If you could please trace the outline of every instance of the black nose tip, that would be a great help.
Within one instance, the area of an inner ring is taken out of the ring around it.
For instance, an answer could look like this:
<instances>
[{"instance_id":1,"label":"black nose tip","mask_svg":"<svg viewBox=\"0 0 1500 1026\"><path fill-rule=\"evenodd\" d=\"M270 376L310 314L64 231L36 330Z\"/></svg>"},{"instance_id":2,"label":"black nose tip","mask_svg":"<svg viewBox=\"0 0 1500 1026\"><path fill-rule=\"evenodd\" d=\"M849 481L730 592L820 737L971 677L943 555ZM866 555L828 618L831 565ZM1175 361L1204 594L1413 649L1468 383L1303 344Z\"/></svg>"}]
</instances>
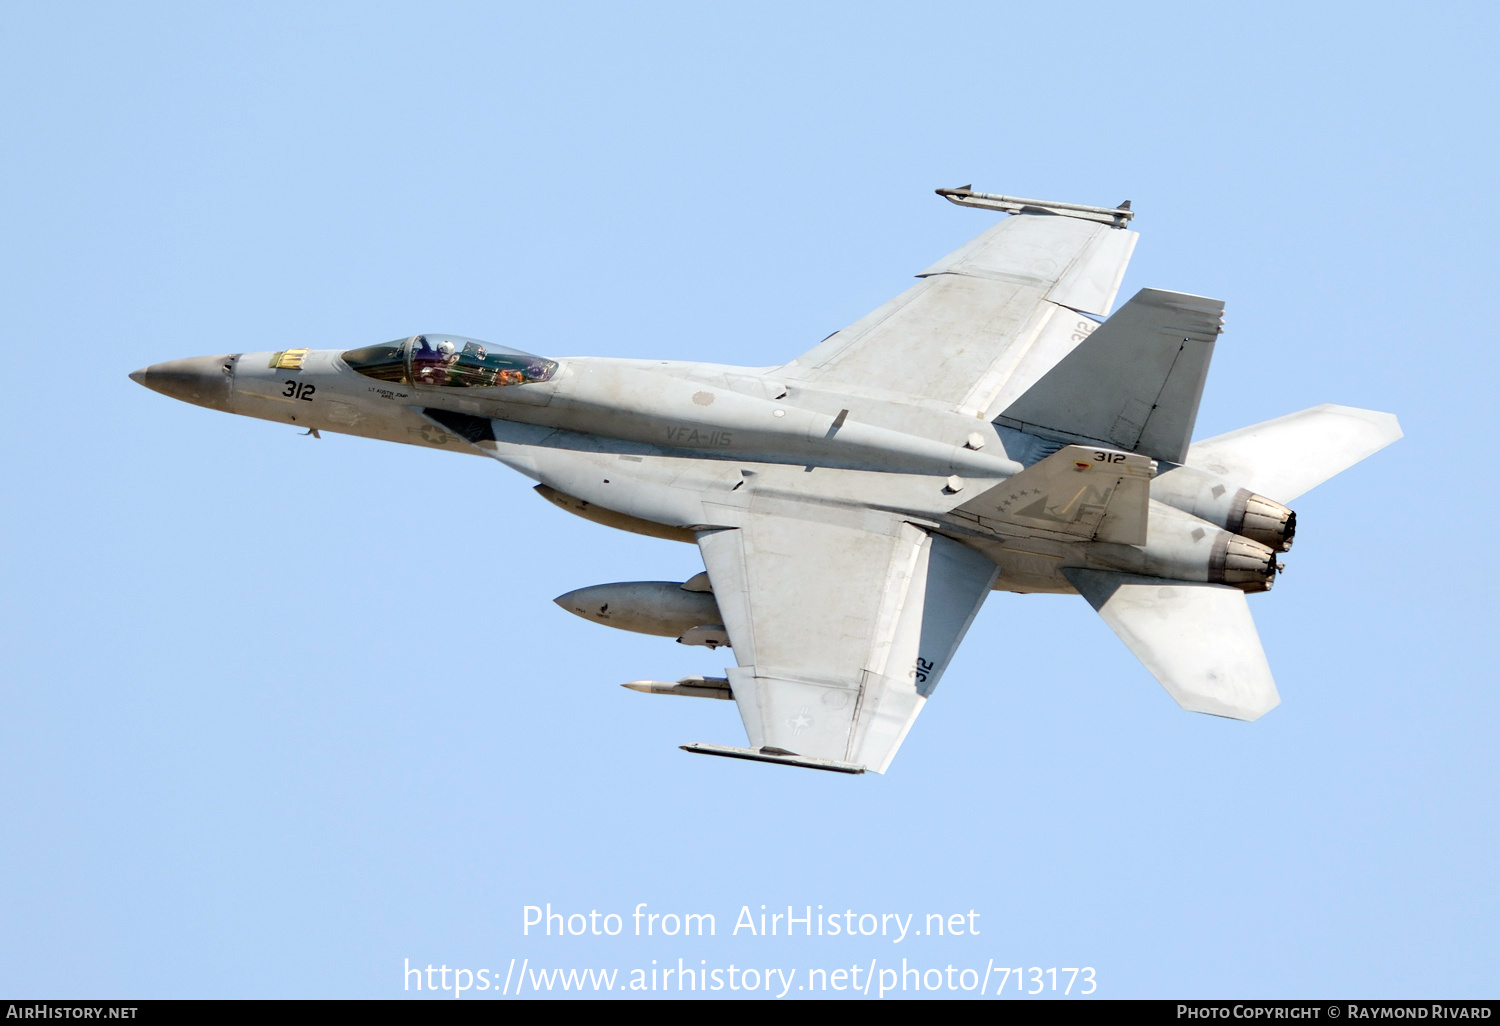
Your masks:
<instances>
[{"instance_id":1,"label":"black nose tip","mask_svg":"<svg viewBox=\"0 0 1500 1026\"><path fill-rule=\"evenodd\" d=\"M155 391L186 402L222 410L227 408L232 384L232 362L228 356L203 356L164 362L134 371L129 375L133 381Z\"/></svg>"}]
</instances>

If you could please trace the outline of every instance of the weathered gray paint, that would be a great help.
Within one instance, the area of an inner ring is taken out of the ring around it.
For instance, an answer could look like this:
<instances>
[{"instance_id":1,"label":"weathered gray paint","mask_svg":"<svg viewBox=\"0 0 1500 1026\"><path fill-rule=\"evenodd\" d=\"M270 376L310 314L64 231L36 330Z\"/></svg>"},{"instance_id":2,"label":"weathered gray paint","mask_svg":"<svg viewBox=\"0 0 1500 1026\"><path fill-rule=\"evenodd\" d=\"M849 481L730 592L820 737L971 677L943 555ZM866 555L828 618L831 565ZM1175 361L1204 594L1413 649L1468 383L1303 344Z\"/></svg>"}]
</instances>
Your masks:
<instances>
[{"instance_id":1,"label":"weathered gray paint","mask_svg":"<svg viewBox=\"0 0 1500 1026\"><path fill-rule=\"evenodd\" d=\"M433 387L377 380L353 371L336 351L312 350L280 362L269 352L172 360L131 374L139 384L198 405L320 431L340 432L488 457L524 474L557 506L606 526L698 544L707 572L684 584L650 582L582 588L559 600L588 618L708 646L734 644L726 677L631 683L631 690L735 700L752 746L690 745L689 751L848 772L885 771L990 590L1082 593L1185 708L1248 719L1262 714L1276 699L1243 594L1268 587L1278 568L1269 542L1283 548L1293 521L1280 504L1401 436L1391 415L1324 406L1187 446L1223 307L1217 301L1145 289L1105 323L1136 240L1126 211L945 190L953 201L1017 212L925 270L914 287L782 367L749 368L690 362L565 358L548 380L490 388Z\"/></svg>"}]
</instances>

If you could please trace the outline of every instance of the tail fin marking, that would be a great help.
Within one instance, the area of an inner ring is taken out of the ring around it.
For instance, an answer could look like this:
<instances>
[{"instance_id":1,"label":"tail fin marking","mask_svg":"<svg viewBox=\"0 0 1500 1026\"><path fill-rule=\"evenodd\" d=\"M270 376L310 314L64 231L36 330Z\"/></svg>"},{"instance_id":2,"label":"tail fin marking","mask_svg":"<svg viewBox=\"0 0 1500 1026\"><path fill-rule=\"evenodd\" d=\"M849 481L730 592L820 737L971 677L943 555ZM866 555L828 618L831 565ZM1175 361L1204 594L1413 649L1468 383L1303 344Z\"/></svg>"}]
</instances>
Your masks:
<instances>
[{"instance_id":1,"label":"tail fin marking","mask_svg":"<svg viewBox=\"0 0 1500 1026\"><path fill-rule=\"evenodd\" d=\"M1074 445L1065 447L1014 476L951 510L983 525L1017 525L1071 539L1137 545L1146 544L1151 479L1156 465L1144 456Z\"/></svg>"}]
</instances>

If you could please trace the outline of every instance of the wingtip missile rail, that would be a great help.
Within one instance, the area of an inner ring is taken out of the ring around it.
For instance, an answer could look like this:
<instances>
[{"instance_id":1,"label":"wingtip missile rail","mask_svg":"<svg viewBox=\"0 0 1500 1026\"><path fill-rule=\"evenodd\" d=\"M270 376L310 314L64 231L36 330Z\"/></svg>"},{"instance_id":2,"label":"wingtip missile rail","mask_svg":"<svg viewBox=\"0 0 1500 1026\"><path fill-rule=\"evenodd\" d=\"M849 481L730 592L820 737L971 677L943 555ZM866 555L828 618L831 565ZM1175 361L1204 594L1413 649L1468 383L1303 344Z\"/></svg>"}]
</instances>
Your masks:
<instances>
[{"instance_id":1,"label":"wingtip missile rail","mask_svg":"<svg viewBox=\"0 0 1500 1026\"><path fill-rule=\"evenodd\" d=\"M771 746L748 748L702 743L691 743L678 746L681 750L696 754L711 755L737 759L785 765L855 775L864 774L868 768L861 764L837 760L808 757Z\"/></svg>"},{"instance_id":2,"label":"wingtip missile rail","mask_svg":"<svg viewBox=\"0 0 1500 1026\"><path fill-rule=\"evenodd\" d=\"M939 188L934 192L957 205L1000 211L1006 213L1043 212L1094 221L1122 228L1135 216L1128 200L1115 208L1102 207L978 192L967 185L956 188Z\"/></svg>"}]
</instances>

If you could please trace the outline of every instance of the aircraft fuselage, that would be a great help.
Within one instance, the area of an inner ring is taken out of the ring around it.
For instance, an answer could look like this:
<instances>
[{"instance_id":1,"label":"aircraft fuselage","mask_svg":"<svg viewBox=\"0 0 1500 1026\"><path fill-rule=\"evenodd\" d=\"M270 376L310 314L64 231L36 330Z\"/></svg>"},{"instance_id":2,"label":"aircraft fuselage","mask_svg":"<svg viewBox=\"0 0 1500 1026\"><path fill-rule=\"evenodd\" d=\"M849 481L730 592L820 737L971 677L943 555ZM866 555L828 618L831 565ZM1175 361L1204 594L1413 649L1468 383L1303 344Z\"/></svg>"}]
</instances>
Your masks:
<instances>
[{"instance_id":1,"label":"aircraft fuselage","mask_svg":"<svg viewBox=\"0 0 1500 1026\"><path fill-rule=\"evenodd\" d=\"M132 376L149 387L200 406L308 428L493 457L566 498L623 515L614 525L632 529L629 519L690 532L716 523L715 508L762 506L780 499L894 511L982 550L1002 570L995 588L1027 592L1072 592L1060 568L1074 566L1194 580L1210 580L1215 544L1223 548L1223 529L1154 501L1146 546L1077 541L1036 526L979 524L951 513L959 503L1013 476L1057 445L970 417L882 396L823 392L777 381L764 369L682 362L581 358L561 359L548 381L487 388L454 388L375 379L348 366L340 350L294 350L193 358L154 365ZM1007 444L1020 449L1024 463L1008 455Z\"/></svg>"}]
</instances>

